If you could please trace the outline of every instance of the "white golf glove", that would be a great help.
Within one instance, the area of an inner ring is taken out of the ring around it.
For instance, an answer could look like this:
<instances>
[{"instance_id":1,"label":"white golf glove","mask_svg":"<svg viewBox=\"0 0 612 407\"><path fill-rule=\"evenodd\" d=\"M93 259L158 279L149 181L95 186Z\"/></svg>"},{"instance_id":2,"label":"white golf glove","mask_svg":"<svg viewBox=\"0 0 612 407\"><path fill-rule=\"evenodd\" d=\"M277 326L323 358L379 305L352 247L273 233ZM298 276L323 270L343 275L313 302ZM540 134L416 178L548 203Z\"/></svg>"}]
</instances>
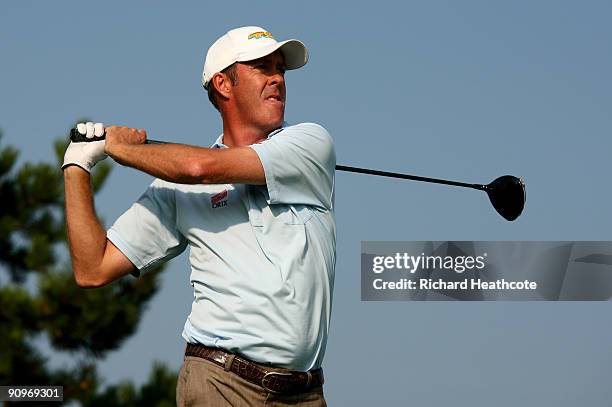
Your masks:
<instances>
[{"instance_id":1,"label":"white golf glove","mask_svg":"<svg viewBox=\"0 0 612 407\"><path fill-rule=\"evenodd\" d=\"M76 165L82 168L89 173L96 163L107 158L105 151L105 140L96 140L98 141L71 142L66 150L62 170L71 165ZM87 139L92 139L95 137L100 137L104 135L104 128L102 123L96 123L89 122L77 124L77 131Z\"/></svg>"}]
</instances>

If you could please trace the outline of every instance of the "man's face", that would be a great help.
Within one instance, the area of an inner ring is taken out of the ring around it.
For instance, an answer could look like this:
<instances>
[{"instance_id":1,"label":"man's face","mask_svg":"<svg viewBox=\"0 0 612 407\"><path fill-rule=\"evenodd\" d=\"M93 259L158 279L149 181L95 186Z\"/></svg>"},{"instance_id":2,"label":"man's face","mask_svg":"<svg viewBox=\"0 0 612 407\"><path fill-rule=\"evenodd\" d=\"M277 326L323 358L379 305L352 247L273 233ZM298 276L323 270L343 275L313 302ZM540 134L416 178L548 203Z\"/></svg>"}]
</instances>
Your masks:
<instances>
[{"instance_id":1,"label":"man's face","mask_svg":"<svg viewBox=\"0 0 612 407\"><path fill-rule=\"evenodd\" d=\"M246 122L259 128L267 134L273 130L281 126L284 119L284 112L286 96L285 79L284 81L285 66L284 59L280 50L272 54L256 60L241 63L237 63L237 73L238 79L237 83L233 88L233 95L240 115Z\"/></svg>"}]
</instances>

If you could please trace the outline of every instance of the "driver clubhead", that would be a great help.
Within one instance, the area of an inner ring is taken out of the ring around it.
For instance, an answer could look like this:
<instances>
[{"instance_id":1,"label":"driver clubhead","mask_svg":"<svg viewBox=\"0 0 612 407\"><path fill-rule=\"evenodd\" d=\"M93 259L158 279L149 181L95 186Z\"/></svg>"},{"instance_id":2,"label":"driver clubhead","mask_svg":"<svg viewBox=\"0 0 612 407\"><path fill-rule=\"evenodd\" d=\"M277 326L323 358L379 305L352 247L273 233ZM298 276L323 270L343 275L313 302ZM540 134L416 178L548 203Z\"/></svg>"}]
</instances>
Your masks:
<instances>
[{"instance_id":1,"label":"driver clubhead","mask_svg":"<svg viewBox=\"0 0 612 407\"><path fill-rule=\"evenodd\" d=\"M521 179L510 175L505 175L496 179L486 186L486 192L492 204L499 214L509 221L513 221L519 217L523 211L526 199L525 184Z\"/></svg>"}]
</instances>

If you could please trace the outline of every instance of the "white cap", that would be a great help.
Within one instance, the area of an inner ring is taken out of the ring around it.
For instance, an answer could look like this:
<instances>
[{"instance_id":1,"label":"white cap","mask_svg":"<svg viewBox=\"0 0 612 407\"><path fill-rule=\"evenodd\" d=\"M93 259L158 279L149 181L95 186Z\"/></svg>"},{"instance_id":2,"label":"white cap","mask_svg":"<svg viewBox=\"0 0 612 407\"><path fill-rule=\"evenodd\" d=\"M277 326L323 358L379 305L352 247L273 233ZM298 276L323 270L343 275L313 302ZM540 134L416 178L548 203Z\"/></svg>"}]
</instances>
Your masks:
<instances>
[{"instance_id":1,"label":"white cap","mask_svg":"<svg viewBox=\"0 0 612 407\"><path fill-rule=\"evenodd\" d=\"M208 50L205 61L202 78L202 83L206 89L209 82L214 75L236 62L246 62L266 56L280 49L283 54L287 70L300 68L306 64L308 59L308 53L305 46L301 41L294 39L278 42L274 38L268 31L263 28L254 26L248 26L234 29L229 31L217 40Z\"/></svg>"}]
</instances>

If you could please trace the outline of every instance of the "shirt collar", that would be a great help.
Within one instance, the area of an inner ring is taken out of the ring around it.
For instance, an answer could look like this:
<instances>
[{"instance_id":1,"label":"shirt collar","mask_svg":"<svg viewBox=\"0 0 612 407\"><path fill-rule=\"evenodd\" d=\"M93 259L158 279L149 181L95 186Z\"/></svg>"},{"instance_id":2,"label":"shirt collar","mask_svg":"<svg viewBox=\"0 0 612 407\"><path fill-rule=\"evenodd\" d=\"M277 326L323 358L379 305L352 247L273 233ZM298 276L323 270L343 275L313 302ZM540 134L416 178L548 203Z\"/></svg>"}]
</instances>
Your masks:
<instances>
[{"instance_id":1,"label":"shirt collar","mask_svg":"<svg viewBox=\"0 0 612 407\"><path fill-rule=\"evenodd\" d=\"M211 147L212 148L227 148L227 147L223 142L223 133L221 133ZM280 128L274 130L270 133L268 134L267 139L268 139L282 131L285 127L289 126L289 124L285 121L284 120Z\"/></svg>"}]
</instances>

